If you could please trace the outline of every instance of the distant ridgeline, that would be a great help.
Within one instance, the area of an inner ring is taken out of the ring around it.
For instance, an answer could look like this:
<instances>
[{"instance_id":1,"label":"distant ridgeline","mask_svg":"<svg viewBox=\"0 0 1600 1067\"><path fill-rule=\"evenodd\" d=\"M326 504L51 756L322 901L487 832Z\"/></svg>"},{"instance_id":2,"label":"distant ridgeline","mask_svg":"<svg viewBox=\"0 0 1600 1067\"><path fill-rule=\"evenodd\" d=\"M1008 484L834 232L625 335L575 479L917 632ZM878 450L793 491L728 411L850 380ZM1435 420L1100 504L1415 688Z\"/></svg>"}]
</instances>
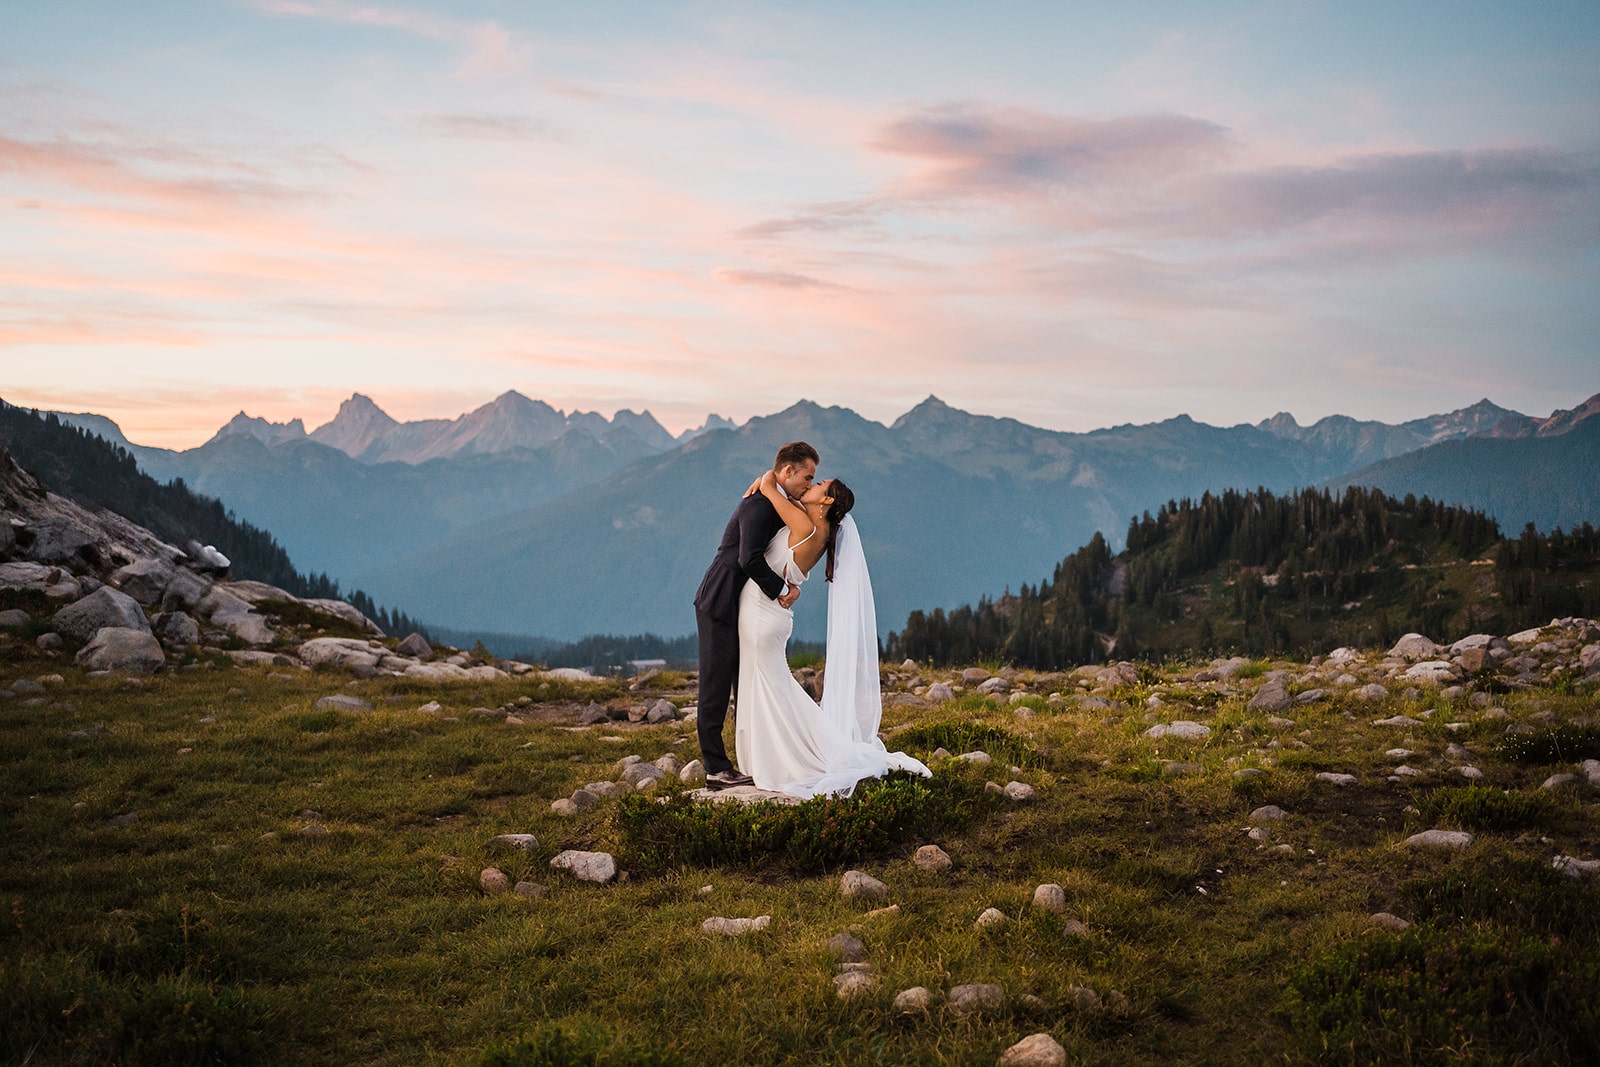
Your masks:
<instances>
[{"instance_id":1,"label":"distant ridgeline","mask_svg":"<svg viewBox=\"0 0 1600 1067\"><path fill-rule=\"evenodd\" d=\"M10 405L0 399L0 435L18 464L33 473L49 490L87 505L104 508L147 528L164 540L181 548L190 539L214 546L229 558L233 577L264 582L304 598L341 598L339 585L325 574L301 575L270 533L235 518L218 500L191 492L180 478L164 486L140 471L130 452L92 433L62 423L56 416ZM391 634L400 636L425 629L404 613L381 608L359 589L344 598Z\"/></svg>"},{"instance_id":2,"label":"distant ridgeline","mask_svg":"<svg viewBox=\"0 0 1600 1067\"><path fill-rule=\"evenodd\" d=\"M973 607L910 613L904 630L887 638L885 656L943 664L998 661L1040 669L1055 669L1111 658L1182 656L1216 653L1316 652L1342 645L1385 645L1413 630L1442 640L1474 632L1509 633L1562 616L1600 616L1600 533L1586 522L1569 533L1540 534L1531 524L1516 539L1503 539L1495 522L1476 511L1354 487L1339 494L1311 489L1280 497L1262 489L1170 503L1131 522L1125 551L1114 557L1101 535L1056 566L1051 580Z\"/></svg>"}]
</instances>

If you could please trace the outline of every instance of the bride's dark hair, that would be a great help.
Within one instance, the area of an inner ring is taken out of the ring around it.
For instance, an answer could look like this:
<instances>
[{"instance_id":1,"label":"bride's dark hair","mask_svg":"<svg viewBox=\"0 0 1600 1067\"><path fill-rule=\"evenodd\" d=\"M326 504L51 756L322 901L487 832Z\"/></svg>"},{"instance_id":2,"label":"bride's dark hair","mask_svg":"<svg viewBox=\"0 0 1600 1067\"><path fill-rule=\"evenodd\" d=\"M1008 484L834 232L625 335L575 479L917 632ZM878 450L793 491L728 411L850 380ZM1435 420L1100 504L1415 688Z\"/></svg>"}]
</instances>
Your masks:
<instances>
[{"instance_id":1,"label":"bride's dark hair","mask_svg":"<svg viewBox=\"0 0 1600 1067\"><path fill-rule=\"evenodd\" d=\"M840 522L853 508L855 501L854 493L839 478L834 478L829 487L828 494L834 498L825 515L825 521L830 525L825 546L826 560L825 577L830 583L834 576L834 563L836 539Z\"/></svg>"}]
</instances>

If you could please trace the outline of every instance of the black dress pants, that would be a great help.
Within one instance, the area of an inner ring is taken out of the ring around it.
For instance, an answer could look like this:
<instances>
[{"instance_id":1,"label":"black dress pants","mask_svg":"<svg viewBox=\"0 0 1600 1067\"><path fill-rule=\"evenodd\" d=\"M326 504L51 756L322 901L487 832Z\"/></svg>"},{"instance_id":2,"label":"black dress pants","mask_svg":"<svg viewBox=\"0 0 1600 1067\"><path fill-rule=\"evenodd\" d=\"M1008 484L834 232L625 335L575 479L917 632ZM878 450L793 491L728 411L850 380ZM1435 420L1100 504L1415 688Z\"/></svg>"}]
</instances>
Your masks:
<instances>
[{"instance_id":1,"label":"black dress pants","mask_svg":"<svg viewBox=\"0 0 1600 1067\"><path fill-rule=\"evenodd\" d=\"M739 661L739 644L737 623L712 618L696 607L699 658L697 730L702 759L707 775L733 770L733 765L727 754L723 739L723 729L731 696L736 686Z\"/></svg>"}]
</instances>

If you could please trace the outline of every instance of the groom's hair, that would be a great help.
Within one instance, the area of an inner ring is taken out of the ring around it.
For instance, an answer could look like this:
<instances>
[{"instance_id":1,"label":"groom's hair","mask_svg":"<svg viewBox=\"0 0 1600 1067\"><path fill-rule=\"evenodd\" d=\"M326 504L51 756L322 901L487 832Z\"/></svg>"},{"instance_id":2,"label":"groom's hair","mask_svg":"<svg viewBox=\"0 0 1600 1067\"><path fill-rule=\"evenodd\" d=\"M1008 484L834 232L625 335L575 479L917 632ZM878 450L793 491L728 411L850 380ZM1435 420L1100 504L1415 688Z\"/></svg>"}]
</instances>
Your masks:
<instances>
[{"instance_id":1,"label":"groom's hair","mask_svg":"<svg viewBox=\"0 0 1600 1067\"><path fill-rule=\"evenodd\" d=\"M784 444L778 449L773 466L774 471L780 470L785 466L797 466L807 461L818 463L820 458L815 448L803 441L795 441Z\"/></svg>"}]
</instances>

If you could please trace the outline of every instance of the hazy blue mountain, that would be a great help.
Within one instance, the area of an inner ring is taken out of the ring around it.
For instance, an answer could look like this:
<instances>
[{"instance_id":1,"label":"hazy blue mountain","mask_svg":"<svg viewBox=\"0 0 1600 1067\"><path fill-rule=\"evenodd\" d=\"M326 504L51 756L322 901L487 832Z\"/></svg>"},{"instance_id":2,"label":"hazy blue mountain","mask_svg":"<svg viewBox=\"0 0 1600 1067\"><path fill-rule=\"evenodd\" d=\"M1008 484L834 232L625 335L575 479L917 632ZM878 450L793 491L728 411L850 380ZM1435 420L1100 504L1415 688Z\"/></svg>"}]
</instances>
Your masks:
<instances>
[{"instance_id":1,"label":"hazy blue mountain","mask_svg":"<svg viewBox=\"0 0 1600 1067\"><path fill-rule=\"evenodd\" d=\"M1432 444L1486 432L1506 421L1528 420L1527 416L1499 407L1485 399L1467 408L1394 425L1373 421L1363 421L1340 415L1328 416L1309 426L1301 427L1291 414L1282 412L1257 424L1259 429L1311 445L1326 462L1342 470L1351 470L1426 447Z\"/></svg>"},{"instance_id":2,"label":"hazy blue mountain","mask_svg":"<svg viewBox=\"0 0 1600 1067\"><path fill-rule=\"evenodd\" d=\"M1558 526L1568 530L1580 523L1600 524L1600 400L1597 396L1577 411L1589 410L1588 417L1574 419L1571 412L1560 412L1543 422L1547 432L1513 437L1483 436L1445 442L1348 473L1326 482L1332 488L1356 485L1376 487L1398 497L1409 493L1484 511L1512 535L1530 521L1546 532Z\"/></svg>"},{"instance_id":3,"label":"hazy blue mountain","mask_svg":"<svg viewBox=\"0 0 1600 1067\"><path fill-rule=\"evenodd\" d=\"M547 635L583 634L596 631L682 633L693 627L691 597L738 496L784 441L805 438L823 453L820 477L841 476L857 493L857 517L875 577L880 620L887 630L917 606L955 604L1047 574L1066 546L1082 544L1098 529L1120 538L1130 516L1176 497L1241 485L1286 488L1315 481L1330 474L1311 448L1252 427L1215 428L1182 416L1162 423L1071 435L961 412L932 397L887 428L844 409L804 403L739 428L706 433L678 449L629 464L602 482L459 532L411 558L357 572L351 579L386 601L401 602L433 622ZM823 636L825 586L819 579L803 595L796 630L803 639Z\"/></svg>"}]
</instances>

